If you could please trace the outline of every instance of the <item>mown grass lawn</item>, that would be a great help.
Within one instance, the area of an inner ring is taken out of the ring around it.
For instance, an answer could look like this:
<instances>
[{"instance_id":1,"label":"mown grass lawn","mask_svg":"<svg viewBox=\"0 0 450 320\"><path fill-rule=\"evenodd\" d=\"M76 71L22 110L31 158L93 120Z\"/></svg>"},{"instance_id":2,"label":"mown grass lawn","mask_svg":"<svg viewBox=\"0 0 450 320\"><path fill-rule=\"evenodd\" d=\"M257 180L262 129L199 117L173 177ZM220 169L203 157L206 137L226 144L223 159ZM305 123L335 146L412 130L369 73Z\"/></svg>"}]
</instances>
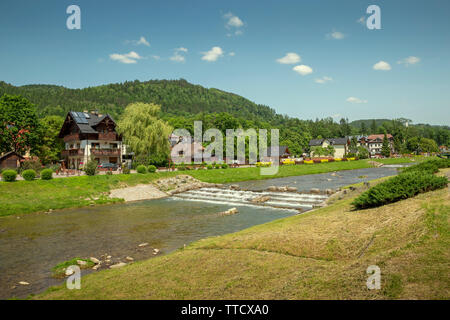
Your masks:
<instances>
[{"instance_id":1,"label":"mown grass lawn","mask_svg":"<svg viewBox=\"0 0 450 320\"><path fill-rule=\"evenodd\" d=\"M224 183L249 180L265 179L301 175L321 173L333 171L366 168L370 166L366 160L337 162L307 165L280 166L278 174L271 176L260 175L260 168L253 167L249 168L178 171L179 172L161 172L142 174L127 174L71 177L67 178L57 178L46 181L42 180L28 181L0 182L0 216L19 214L75 207L81 207L93 204L103 204L121 201L120 199L110 199L106 194L112 189L150 183L155 180L180 174L188 174L204 182L219 183Z\"/></svg>"},{"instance_id":2,"label":"mown grass lawn","mask_svg":"<svg viewBox=\"0 0 450 320\"><path fill-rule=\"evenodd\" d=\"M116 270L107 270L82 277L82 290L69 290L62 286L52 288L33 298L42 299L278 299L450 299L449 258L450 233L449 224L450 200L447 187L382 207L354 211L350 203L362 190L355 190L335 200L327 207L257 226L232 234L200 240L171 254L135 263ZM381 290L368 290L366 286L367 275L366 271L369 265L377 265L381 270Z\"/></svg>"},{"instance_id":3,"label":"mown grass lawn","mask_svg":"<svg viewBox=\"0 0 450 320\"><path fill-rule=\"evenodd\" d=\"M375 159L373 160L384 164L393 164L412 163L416 163L429 160L436 159L438 158L436 157L432 157L416 156L412 156L414 157L395 158Z\"/></svg>"}]
</instances>

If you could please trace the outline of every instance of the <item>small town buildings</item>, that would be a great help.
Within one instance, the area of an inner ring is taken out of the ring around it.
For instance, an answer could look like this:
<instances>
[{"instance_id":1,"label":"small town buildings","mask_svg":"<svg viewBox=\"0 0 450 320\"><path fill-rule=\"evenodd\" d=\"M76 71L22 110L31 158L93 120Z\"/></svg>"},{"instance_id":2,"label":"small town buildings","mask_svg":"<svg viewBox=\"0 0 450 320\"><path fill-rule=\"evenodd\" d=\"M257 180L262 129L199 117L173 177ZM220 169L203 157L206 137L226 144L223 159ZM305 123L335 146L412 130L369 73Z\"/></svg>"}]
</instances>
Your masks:
<instances>
[{"instance_id":1,"label":"small town buildings","mask_svg":"<svg viewBox=\"0 0 450 320\"><path fill-rule=\"evenodd\" d=\"M365 143L368 149L369 153L371 157L380 157L381 155L382 146L383 144L384 134L372 134L374 135L369 135L365 141ZM389 143L389 147L391 151L391 153L395 153L394 146L394 140L392 135L390 134L386 134Z\"/></svg>"},{"instance_id":2,"label":"small town buildings","mask_svg":"<svg viewBox=\"0 0 450 320\"><path fill-rule=\"evenodd\" d=\"M309 145L309 146L312 151L314 147L321 147L326 148L331 145L334 149L335 150L334 157L337 158L341 158L345 156L345 155L348 151L348 139L346 138L330 138L326 139L314 139L310 140Z\"/></svg>"},{"instance_id":3,"label":"small town buildings","mask_svg":"<svg viewBox=\"0 0 450 320\"><path fill-rule=\"evenodd\" d=\"M122 161L122 156L125 152L125 148L122 143L122 138L116 133L116 124L110 115L102 115L95 112L80 112L70 111L67 115L58 137L63 138L65 145L65 150L62 151L62 157L68 169L80 169L90 160L91 156L100 164L105 163L112 163L121 165Z\"/></svg>"},{"instance_id":4,"label":"small town buildings","mask_svg":"<svg viewBox=\"0 0 450 320\"><path fill-rule=\"evenodd\" d=\"M20 167L20 162L24 160L25 160L25 158L19 154L14 151L10 151L5 153L0 156L0 169L7 169L5 168L12 169L16 169Z\"/></svg>"},{"instance_id":5,"label":"small town buildings","mask_svg":"<svg viewBox=\"0 0 450 320\"><path fill-rule=\"evenodd\" d=\"M290 158L291 154L287 146L280 146L276 147L271 147L267 148L267 159L264 160L274 162L275 160L276 152L278 148L278 163L281 163L282 159Z\"/></svg>"}]
</instances>

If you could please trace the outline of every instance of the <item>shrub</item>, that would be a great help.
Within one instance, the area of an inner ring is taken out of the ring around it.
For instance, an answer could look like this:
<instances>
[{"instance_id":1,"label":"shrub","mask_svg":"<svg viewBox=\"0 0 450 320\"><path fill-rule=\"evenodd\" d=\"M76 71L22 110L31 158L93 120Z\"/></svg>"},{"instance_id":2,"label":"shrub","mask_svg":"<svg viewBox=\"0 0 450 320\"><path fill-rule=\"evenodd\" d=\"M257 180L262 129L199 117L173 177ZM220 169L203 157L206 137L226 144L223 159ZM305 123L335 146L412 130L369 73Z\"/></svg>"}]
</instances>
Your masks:
<instances>
[{"instance_id":1,"label":"shrub","mask_svg":"<svg viewBox=\"0 0 450 320\"><path fill-rule=\"evenodd\" d=\"M11 169L7 169L2 172L2 176L3 180L7 182L11 182L15 181L17 176L17 172L14 170Z\"/></svg>"},{"instance_id":2,"label":"shrub","mask_svg":"<svg viewBox=\"0 0 450 320\"><path fill-rule=\"evenodd\" d=\"M214 168L215 166L215 169L220 169L221 168L221 164L215 164Z\"/></svg>"},{"instance_id":3,"label":"shrub","mask_svg":"<svg viewBox=\"0 0 450 320\"><path fill-rule=\"evenodd\" d=\"M209 170L213 169L213 165L211 164L209 164L206 166L208 170Z\"/></svg>"},{"instance_id":4,"label":"shrub","mask_svg":"<svg viewBox=\"0 0 450 320\"><path fill-rule=\"evenodd\" d=\"M187 168L183 165L179 165L181 166L178 166L177 170L180 171L185 171L186 169Z\"/></svg>"},{"instance_id":5,"label":"shrub","mask_svg":"<svg viewBox=\"0 0 450 320\"><path fill-rule=\"evenodd\" d=\"M41 171L40 175L42 180L51 180L53 178L52 173L53 175L53 171L50 169L45 169Z\"/></svg>"},{"instance_id":6,"label":"shrub","mask_svg":"<svg viewBox=\"0 0 450 320\"><path fill-rule=\"evenodd\" d=\"M156 172L156 168L157 170L156 166L152 165L149 165L148 168L148 172L152 173Z\"/></svg>"},{"instance_id":7,"label":"shrub","mask_svg":"<svg viewBox=\"0 0 450 320\"><path fill-rule=\"evenodd\" d=\"M145 174L147 171L147 169L145 165L138 165L136 169L138 173L143 174Z\"/></svg>"},{"instance_id":8,"label":"shrub","mask_svg":"<svg viewBox=\"0 0 450 320\"><path fill-rule=\"evenodd\" d=\"M107 170L106 173L106 175L113 175L113 172L111 170Z\"/></svg>"},{"instance_id":9,"label":"shrub","mask_svg":"<svg viewBox=\"0 0 450 320\"><path fill-rule=\"evenodd\" d=\"M224 163L221 165L222 169L227 169L229 167L228 164Z\"/></svg>"},{"instance_id":10,"label":"shrub","mask_svg":"<svg viewBox=\"0 0 450 320\"><path fill-rule=\"evenodd\" d=\"M86 164L84 168L85 173L89 176L93 176L97 174L98 172L98 165L97 161L93 160L89 160Z\"/></svg>"},{"instance_id":11,"label":"shrub","mask_svg":"<svg viewBox=\"0 0 450 320\"><path fill-rule=\"evenodd\" d=\"M40 161L38 160L28 160L23 162L22 161L20 169L22 172L27 170L31 169L38 173L39 172L42 170L42 165Z\"/></svg>"},{"instance_id":12,"label":"shrub","mask_svg":"<svg viewBox=\"0 0 450 320\"><path fill-rule=\"evenodd\" d=\"M127 165L123 165L122 168L122 173L125 174L130 174L130 170L128 166Z\"/></svg>"},{"instance_id":13,"label":"shrub","mask_svg":"<svg viewBox=\"0 0 450 320\"><path fill-rule=\"evenodd\" d=\"M32 169L27 169L22 172L22 177L27 181L31 181L35 179L36 177L36 171Z\"/></svg>"},{"instance_id":14,"label":"shrub","mask_svg":"<svg viewBox=\"0 0 450 320\"><path fill-rule=\"evenodd\" d=\"M375 186L363 193L352 202L355 208L360 209L376 207L412 197L420 193L426 192L446 187L448 182L447 177L438 177L427 172L419 171L403 173L379 184Z\"/></svg>"},{"instance_id":15,"label":"shrub","mask_svg":"<svg viewBox=\"0 0 450 320\"><path fill-rule=\"evenodd\" d=\"M401 171L405 173L410 172L416 172L418 171L428 173L434 173L438 172L440 168L449 168L450 166L450 159L432 159L434 160L429 160L413 166L407 167Z\"/></svg>"}]
</instances>

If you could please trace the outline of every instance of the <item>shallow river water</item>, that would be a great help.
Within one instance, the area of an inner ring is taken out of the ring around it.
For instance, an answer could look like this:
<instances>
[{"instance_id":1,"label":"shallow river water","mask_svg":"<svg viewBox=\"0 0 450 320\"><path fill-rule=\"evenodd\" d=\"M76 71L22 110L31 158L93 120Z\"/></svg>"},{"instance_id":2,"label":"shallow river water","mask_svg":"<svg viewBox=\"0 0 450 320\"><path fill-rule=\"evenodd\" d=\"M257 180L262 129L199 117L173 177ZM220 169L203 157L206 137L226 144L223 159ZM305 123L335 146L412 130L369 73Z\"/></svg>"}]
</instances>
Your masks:
<instances>
[{"instance_id":1,"label":"shallow river water","mask_svg":"<svg viewBox=\"0 0 450 320\"><path fill-rule=\"evenodd\" d=\"M153 257L153 248L159 248L162 254L170 252L198 239L235 232L249 227L296 214L297 211L283 210L264 207L237 206L240 214L222 217L217 214L230 208L229 204L199 202L180 199L169 198L163 199L121 204L69 209L57 211L4 217L0 219L0 299L15 297L25 297L30 294L41 292L51 285L60 284L64 280L51 278L51 268L57 264L75 257L90 258L106 254L111 255L113 262L124 261L126 256L130 256L137 260ZM301 191L317 188L321 189L341 187L350 184L396 174L396 168L371 168L337 172L335 176L330 173L256 181L250 181L238 183L242 187L255 190L261 190L273 185L289 185L297 187ZM19 285L19 281L26 281L30 285ZM147 247L137 247L142 243L149 243ZM83 275L93 270L82 270Z\"/></svg>"}]
</instances>

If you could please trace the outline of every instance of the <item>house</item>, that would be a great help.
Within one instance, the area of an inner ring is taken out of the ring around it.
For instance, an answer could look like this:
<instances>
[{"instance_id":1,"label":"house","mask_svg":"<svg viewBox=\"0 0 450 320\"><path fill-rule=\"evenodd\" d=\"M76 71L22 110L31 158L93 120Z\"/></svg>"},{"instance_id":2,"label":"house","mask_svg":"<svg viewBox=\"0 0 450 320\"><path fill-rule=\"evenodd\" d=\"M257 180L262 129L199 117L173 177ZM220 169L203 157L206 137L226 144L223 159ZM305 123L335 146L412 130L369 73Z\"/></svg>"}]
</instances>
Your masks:
<instances>
[{"instance_id":1,"label":"house","mask_svg":"<svg viewBox=\"0 0 450 320\"><path fill-rule=\"evenodd\" d=\"M346 138L329 138L327 139L314 139L310 140L309 145L309 146L312 151L314 147L321 147L326 149L327 147L331 145L334 149L335 150L334 157L339 158L341 158L345 156L345 155L348 151L348 139Z\"/></svg>"},{"instance_id":2,"label":"house","mask_svg":"<svg viewBox=\"0 0 450 320\"><path fill-rule=\"evenodd\" d=\"M192 137L183 136L179 136L171 134L169 137L169 140L171 148L171 156L175 158L177 163L180 162L189 163L194 162L194 157L196 152L201 155L203 162L203 154L204 148L200 142L196 142ZM190 157L188 154L190 150ZM216 160L215 158L210 161Z\"/></svg>"},{"instance_id":3,"label":"house","mask_svg":"<svg viewBox=\"0 0 450 320\"><path fill-rule=\"evenodd\" d=\"M62 151L62 157L68 169L80 169L93 157L99 164L104 163L113 163L121 165L122 161L122 156L125 149L122 143L122 138L116 133L116 124L110 115L102 115L97 112L93 111L89 114L87 111L81 112L70 111L67 115L58 136L63 139L65 144L65 150Z\"/></svg>"},{"instance_id":4,"label":"house","mask_svg":"<svg viewBox=\"0 0 450 320\"><path fill-rule=\"evenodd\" d=\"M10 151L10 152L5 153L0 156L0 169L7 169L5 168L12 169L16 169L20 167L20 162L24 160L25 160L25 158L19 154L14 151Z\"/></svg>"},{"instance_id":5,"label":"house","mask_svg":"<svg viewBox=\"0 0 450 320\"><path fill-rule=\"evenodd\" d=\"M383 144L384 134L373 134L368 136L366 141L366 145L369 151L369 153L371 157L377 157L381 156L382 144ZM394 153L394 140L392 135L390 134L386 134L389 143L389 147L391 151L391 153Z\"/></svg>"}]
</instances>

